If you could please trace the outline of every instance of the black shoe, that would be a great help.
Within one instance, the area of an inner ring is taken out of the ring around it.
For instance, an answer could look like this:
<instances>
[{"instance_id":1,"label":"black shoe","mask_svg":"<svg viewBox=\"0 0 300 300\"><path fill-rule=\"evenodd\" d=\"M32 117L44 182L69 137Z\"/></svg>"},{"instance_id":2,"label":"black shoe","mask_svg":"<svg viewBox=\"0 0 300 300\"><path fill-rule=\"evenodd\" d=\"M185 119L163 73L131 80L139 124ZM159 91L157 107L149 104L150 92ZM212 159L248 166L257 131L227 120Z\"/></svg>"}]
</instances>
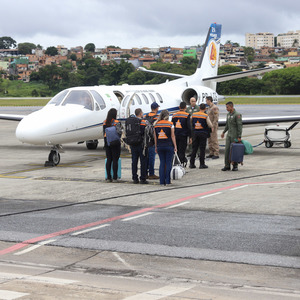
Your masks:
<instances>
[{"instance_id":1,"label":"black shoe","mask_svg":"<svg viewBox=\"0 0 300 300\"><path fill-rule=\"evenodd\" d=\"M225 171L231 170L230 169L230 167L226 167L226 166L220 170Z\"/></svg>"},{"instance_id":2,"label":"black shoe","mask_svg":"<svg viewBox=\"0 0 300 300\"><path fill-rule=\"evenodd\" d=\"M210 158L214 159L218 159L219 157L220 156L215 156L215 155Z\"/></svg>"},{"instance_id":3,"label":"black shoe","mask_svg":"<svg viewBox=\"0 0 300 300\"><path fill-rule=\"evenodd\" d=\"M197 167L196 166L191 164L190 163L189 168L193 169Z\"/></svg>"},{"instance_id":4,"label":"black shoe","mask_svg":"<svg viewBox=\"0 0 300 300\"><path fill-rule=\"evenodd\" d=\"M146 180L142 180L141 179L140 184L148 184L150 183Z\"/></svg>"},{"instance_id":5,"label":"black shoe","mask_svg":"<svg viewBox=\"0 0 300 300\"><path fill-rule=\"evenodd\" d=\"M233 166L232 171L238 171L238 167L237 166Z\"/></svg>"},{"instance_id":6,"label":"black shoe","mask_svg":"<svg viewBox=\"0 0 300 300\"><path fill-rule=\"evenodd\" d=\"M208 168L208 166L204 164L202 165L200 165L199 169L204 169Z\"/></svg>"},{"instance_id":7,"label":"black shoe","mask_svg":"<svg viewBox=\"0 0 300 300\"><path fill-rule=\"evenodd\" d=\"M210 155L212 154L208 155L207 154L206 158L213 158L214 155Z\"/></svg>"},{"instance_id":8,"label":"black shoe","mask_svg":"<svg viewBox=\"0 0 300 300\"><path fill-rule=\"evenodd\" d=\"M137 179L135 180L133 180L134 185L135 184L139 184L139 180Z\"/></svg>"}]
</instances>

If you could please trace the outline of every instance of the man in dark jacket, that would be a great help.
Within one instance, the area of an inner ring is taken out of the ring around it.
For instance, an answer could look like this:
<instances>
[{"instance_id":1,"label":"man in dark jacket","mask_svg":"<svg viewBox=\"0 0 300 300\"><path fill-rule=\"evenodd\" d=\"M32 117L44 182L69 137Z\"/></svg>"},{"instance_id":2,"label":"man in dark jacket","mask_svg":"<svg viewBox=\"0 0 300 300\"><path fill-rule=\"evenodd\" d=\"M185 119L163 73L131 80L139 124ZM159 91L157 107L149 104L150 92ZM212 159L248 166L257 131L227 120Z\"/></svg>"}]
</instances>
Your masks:
<instances>
[{"instance_id":1,"label":"man in dark jacket","mask_svg":"<svg viewBox=\"0 0 300 300\"><path fill-rule=\"evenodd\" d=\"M143 138L145 130L146 125L146 121L143 119L143 114L142 109L138 108L135 111L135 116L131 116L130 118L138 118L140 121L140 131L141 132L137 133L141 135L140 141L138 144L130 145L132 158L132 178L134 183L137 184L139 183L144 184L148 184L148 182L146 179L147 157L143 153ZM140 158L140 172L141 170L140 181L137 173L138 169L138 161Z\"/></svg>"},{"instance_id":2,"label":"man in dark jacket","mask_svg":"<svg viewBox=\"0 0 300 300\"><path fill-rule=\"evenodd\" d=\"M185 102L181 102L179 106L180 111L174 114L172 118L172 121L174 125L175 129L175 133L177 149L177 153L181 163L185 165L187 161L186 156L185 158L185 153L187 146L187 141L189 136L189 141L190 145L192 143L191 130L191 125L190 114L186 112L186 104Z\"/></svg>"},{"instance_id":3,"label":"man in dark jacket","mask_svg":"<svg viewBox=\"0 0 300 300\"><path fill-rule=\"evenodd\" d=\"M211 122L208 116L205 112L206 108L206 104L202 103L200 105L200 111L196 113L193 114L192 119L192 129L193 133L192 138L193 138L192 145L192 152L190 160L190 168L196 168L195 164L195 160L198 148L199 150L200 148L200 169L205 169L209 167L205 164L205 151L206 147L207 139L209 135L209 127L213 130L212 126L213 127Z\"/></svg>"}]
</instances>

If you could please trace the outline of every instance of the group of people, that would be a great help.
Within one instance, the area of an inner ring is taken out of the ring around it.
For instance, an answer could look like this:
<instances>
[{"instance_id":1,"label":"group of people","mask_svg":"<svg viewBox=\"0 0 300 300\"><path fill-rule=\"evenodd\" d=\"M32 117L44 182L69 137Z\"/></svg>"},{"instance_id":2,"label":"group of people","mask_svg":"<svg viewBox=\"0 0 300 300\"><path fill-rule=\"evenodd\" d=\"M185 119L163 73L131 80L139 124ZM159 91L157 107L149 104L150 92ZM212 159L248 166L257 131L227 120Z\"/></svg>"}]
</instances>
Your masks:
<instances>
[{"instance_id":1,"label":"group of people","mask_svg":"<svg viewBox=\"0 0 300 300\"><path fill-rule=\"evenodd\" d=\"M198 151L199 153L200 169L205 169L209 167L205 164L205 154L207 142L208 141L209 154L206 158L219 159L219 146L217 133L218 129L219 112L219 108L214 104L211 96L206 96L206 104L202 103L198 106L194 97L190 98L190 105L188 108L185 102L181 102L179 106L179 111L173 115L171 121L169 119L169 110L162 110L158 115L159 105L155 102L151 104L151 112L144 115L141 108L137 108L134 115L129 118L136 118L140 127L136 132L141 137L136 144L130 144L132 159L132 177L133 183L148 184L148 179L159 179L161 185L167 185L171 184L170 171L171 173L174 152L177 152L180 161L183 165L187 164L186 152L188 148L190 159L189 168L196 168L195 162ZM118 165L121 149L121 142L109 146L106 137L106 128L113 126L120 127L120 123L117 119L117 110L113 108L109 110L106 121L103 124L104 139L107 159L106 164L107 181L117 181ZM227 131L225 153L225 165L222 171L230 170L230 144L236 140L241 141L242 129L242 116L235 110L232 102L228 102L225 107L228 111L226 125L221 135L223 139ZM160 159L159 172L159 176L155 175L154 171L155 159L157 153ZM140 177L138 177L138 162L140 159ZM232 170L237 172L238 166L234 163ZM113 173L111 176L111 166L113 166ZM122 130L119 130L119 135L121 135Z\"/></svg>"}]
</instances>

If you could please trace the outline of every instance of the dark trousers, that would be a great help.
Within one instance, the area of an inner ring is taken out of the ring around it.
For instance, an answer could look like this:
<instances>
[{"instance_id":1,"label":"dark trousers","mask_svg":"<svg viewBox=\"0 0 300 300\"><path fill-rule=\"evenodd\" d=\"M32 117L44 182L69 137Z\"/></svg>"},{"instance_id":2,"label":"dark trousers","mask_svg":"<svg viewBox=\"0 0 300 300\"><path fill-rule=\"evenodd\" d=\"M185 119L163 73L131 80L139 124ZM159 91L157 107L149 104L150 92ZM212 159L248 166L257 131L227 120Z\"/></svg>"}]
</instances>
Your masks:
<instances>
[{"instance_id":1,"label":"dark trousers","mask_svg":"<svg viewBox=\"0 0 300 300\"><path fill-rule=\"evenodd\" d=\"M111 165L113 165L113 179L117 180L118 168L118 161L120 156L121 150L121 146L120 144L115 146L110 146L106 145L105 147L106 151L106 156L107 160L106 165L107 177L108 179L112 179L111 176Z\"/></svg>"},{"instance_id":2,"label":"dark trousers","mask_svg":"<svg viewBox=\"0 0 300 300\"><path fill-rule=\"evenodd\" d=\"M144 156L143 153L143 147L141 143L140 145L132 146L131 145L132 164L132 179L135 180L133 181L138 180L138 173L137 175L138 169L138 161L140 158L140 168L141 174L140 179L141 181L145 181L146 180L147 164L147 156Z\"/></svg>"},{"instance_id":3,"label":"dark trousers","mask_svg":"<svg viewBox=\"0 0 300 300\"><path fill-rule=\"evenodd\" d=\"M148 176L154 175L155 171L154 172L155 160L156 153L155 151L155 147L154 145L149 147L148 148L147 168L147 173L150 175Z\"/></svg>"},{"instance_id":4,"label":"dark trousers","mask_svg":"<svg viewBox=\"0 0 300 300\"><path fill-rule=\"evenodd\" d=\"M174 154L174 147L172 146L158 146L157 149L158 154L160 159L159 174L160 180L160 184L163 185L170 184L171 182L170 174L172 167L172 162Z\"/></svg>"},{"instance_id":5,"label":"dark trousers","mask_svg":"<svg viewBox=\"0 0 300 300\"><path fill-rule=\"evenodd\" d=\"M185 136L177 135L176 137L177 153L181 163L184 164L186 161L185 153L187 146L187 136Z\"/></svg>"},{"instance_id":6,"label":"dark trousers","mask_svg":"<svg viewBox=\"0 0 300 300\"><path fill-rule=\"evenodd\" d=\"M193 165L195 164L195 160L198 149L200 149L200 165L204 165L205 163L205 152L207 140L207 136L209 136L205 133L198 133L193 136L192 148L192 152L190 160L190 164Z\"/></svg>"}]
</instances>

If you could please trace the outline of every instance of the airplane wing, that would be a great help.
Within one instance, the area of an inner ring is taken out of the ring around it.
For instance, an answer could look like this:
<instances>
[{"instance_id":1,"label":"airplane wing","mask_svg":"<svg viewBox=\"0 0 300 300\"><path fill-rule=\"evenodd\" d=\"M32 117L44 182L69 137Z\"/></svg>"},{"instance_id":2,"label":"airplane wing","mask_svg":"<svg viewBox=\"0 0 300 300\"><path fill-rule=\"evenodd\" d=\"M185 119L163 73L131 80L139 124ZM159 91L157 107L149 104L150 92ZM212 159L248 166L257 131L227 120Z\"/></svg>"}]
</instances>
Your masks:
<instances>
[{"instance_id":1,"label":"airplane wing","mask_svg":"<svg viewBox=\"0 0 300 300\"><path fill-rule=\"evenodd\" d=\"M7 120L20 121L26 116L24 115L16 115L4 114L0 114L0 119Z\"/></svg>"},{"instance_id":2,"label":"airplane wing","mask_svg":"<svg viewBox=\"0 0 300 300\"><path fill-rule=\"evenodd\" d=\"M243 125L258 124L276 123L289 122L299 122L300 120L300 115L296 115L294 116L283 116L263 117L248 117L242 118L242 121ZM219 119L219 126L225 126L226 122L226 119Z\"/></svg>"},{"instance_id":3,"label":"airplane wing","mask_svg":"<svg viewBox=\"0 0 300 300\"><path fill-rule=\"evenodd\" d=\"M180 78L189 77L186 75L178 74L165 72L152 70L149 70L143 67L139 67L138 70L145 72L156 74L170 76L178 78Z\"/></svg>"},{"instance_id":4,"label":"airplane wing","mask_svg":"<svg viewBox=\"0 0 300 300\"><path fill-rule=\"evenodd\" d=\"M212 77L203 78L202 80L205 81L224 82L225 81L232 80L249 76L254 75L256 75L272 71L277 69L272 67L266 67L268 68L263 68L246 71L237 72L219 75Z\"/></svg>"}]
</instances>

